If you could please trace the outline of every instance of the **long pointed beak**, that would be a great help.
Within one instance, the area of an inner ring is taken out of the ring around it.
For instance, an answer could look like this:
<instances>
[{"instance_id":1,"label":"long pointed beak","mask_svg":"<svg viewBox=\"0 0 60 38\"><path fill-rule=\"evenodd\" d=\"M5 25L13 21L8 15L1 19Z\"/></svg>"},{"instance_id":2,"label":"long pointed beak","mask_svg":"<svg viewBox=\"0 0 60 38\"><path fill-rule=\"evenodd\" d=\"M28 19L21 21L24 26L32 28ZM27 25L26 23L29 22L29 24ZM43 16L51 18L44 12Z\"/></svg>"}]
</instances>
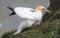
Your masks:
<instances>
[{"instance_id":1,"label":"long pointed beak","mask_svg":"<svg viewBox=\"0 0 60 38\"><path fill-rule=\"evenodd\" d=\"M51 11L49 11L49 10L45 8L45 10L49 13L51 13Z\"/></svg>"}]
</instances>

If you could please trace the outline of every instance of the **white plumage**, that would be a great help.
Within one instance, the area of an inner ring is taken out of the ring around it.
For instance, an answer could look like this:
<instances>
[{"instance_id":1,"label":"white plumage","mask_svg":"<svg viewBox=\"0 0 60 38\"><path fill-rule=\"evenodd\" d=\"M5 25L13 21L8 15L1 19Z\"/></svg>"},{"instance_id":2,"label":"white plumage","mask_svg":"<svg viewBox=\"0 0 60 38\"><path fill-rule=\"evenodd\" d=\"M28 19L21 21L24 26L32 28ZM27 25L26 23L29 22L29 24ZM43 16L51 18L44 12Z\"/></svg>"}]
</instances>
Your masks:
<instances>
[{"instance_id":1,"label":"white plumage","mask_svg":"<svg viewBox=\"0 0 60 38\"><path fill-rule=\"evenodd\" d=\"M16 14L20 17L24 19L24 21L20 23L21 24L17 27L17 31L14 33L12 34L15 35L21 32L24 28L31 27L33 23L34 24L40 24L41 21L44 14L44 13L41 12L44 11L44 10L49 12L45 7L41 6L37 6L36 9L29 8L25 7L16 7L14 10Z\"/></svg>"},{"instance_id":2,"label":"white plumage","mask_svg":"<svg viewBox=\"0 0 60 38\"><path fill-rule=\"evenodd\" d=\"M37 12L39 13L37 13L34 9L30 8L18 7L14 9L17 15L22 18L32 19L36 19L42 17L42 13ZM32 12L33 11L35 12Z\"/></svg>"}]
</instances>

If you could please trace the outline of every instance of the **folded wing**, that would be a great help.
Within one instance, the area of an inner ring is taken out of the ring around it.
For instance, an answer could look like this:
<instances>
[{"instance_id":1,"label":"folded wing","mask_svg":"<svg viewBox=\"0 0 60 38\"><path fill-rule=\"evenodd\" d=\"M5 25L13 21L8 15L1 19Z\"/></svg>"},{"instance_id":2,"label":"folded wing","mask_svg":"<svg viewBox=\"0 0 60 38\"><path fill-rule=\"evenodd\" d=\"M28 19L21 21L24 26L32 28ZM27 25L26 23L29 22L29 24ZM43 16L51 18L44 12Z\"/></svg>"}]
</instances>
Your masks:
<instances>
[{"instance_id":1,"label":"folded wing","mask_svg":"<svg viewBox=\"0 0 60 38\"><path fill-rule=\"evenodd\" d=\"M30 8L18 7L14 9L14 10L19 17L23 18L32 19L36 19L34 17L34 13L30 11L35 9Z\"/></svg>"}]
</instances>

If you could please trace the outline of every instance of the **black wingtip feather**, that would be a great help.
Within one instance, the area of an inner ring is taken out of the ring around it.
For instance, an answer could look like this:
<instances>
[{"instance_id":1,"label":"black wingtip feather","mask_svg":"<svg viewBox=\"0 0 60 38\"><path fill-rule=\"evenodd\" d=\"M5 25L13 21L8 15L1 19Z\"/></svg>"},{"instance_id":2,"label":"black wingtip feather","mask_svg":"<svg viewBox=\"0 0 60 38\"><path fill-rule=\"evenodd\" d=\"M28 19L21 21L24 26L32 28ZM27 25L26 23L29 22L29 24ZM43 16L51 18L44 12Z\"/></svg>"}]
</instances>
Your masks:
<instances>
[{"instance_id":1,"label":"black wingtip feather","mask_svg":"<svg viewBox=\"0 0 60 38\"><path fill-rule=\"evenodd\" d=\"M8 16L15 15L15 12L13 8L9 7L6 7L12 11L12 13Z\"/></svg>"},{"instance_id":2,"label":"black wingtip feather","mask_svg":"<svg viewBox=\"0 0 60 38\"><path fill-rule=\"evenodd\" d=\"M6 7L12 11L14 11L14 9L10 7Z\"/></svg>"},{"instance_id":3,"label":"black wingtip feather","mask_svg":"<svg viewBox=\"0 0 60 38\"><path fill-rule=\"evenodd\" d=\"M13 12L8 16L15 15L15 12Z\"/></svg>"}]
</instances>

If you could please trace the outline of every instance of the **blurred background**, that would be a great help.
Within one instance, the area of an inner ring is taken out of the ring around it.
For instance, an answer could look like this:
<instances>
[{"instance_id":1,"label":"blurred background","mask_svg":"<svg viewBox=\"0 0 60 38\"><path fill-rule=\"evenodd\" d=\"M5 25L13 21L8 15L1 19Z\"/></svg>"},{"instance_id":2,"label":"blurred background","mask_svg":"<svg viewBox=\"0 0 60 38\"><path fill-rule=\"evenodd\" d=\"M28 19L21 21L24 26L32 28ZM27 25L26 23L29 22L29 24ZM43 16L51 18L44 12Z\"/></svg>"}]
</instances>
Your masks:
<instances>
[{"instance_id":1,"label":"blurred background","mask_svg":"<svg viewBox=\"0 0 60 38\"><path fill-rule=\"evenodd\" d=\"M34 8L39 5L42 5L46 7L49 7L50 3L50 0L0 0L0 36L4 34L5 32L16 29L17 27L20 23L20 22L24 21L16 15L10 16L8 15L13 11L10 11L10 10L6 8L8 6L13 8L18 7L27 7Z\"/></svg>"}]
</instances>

